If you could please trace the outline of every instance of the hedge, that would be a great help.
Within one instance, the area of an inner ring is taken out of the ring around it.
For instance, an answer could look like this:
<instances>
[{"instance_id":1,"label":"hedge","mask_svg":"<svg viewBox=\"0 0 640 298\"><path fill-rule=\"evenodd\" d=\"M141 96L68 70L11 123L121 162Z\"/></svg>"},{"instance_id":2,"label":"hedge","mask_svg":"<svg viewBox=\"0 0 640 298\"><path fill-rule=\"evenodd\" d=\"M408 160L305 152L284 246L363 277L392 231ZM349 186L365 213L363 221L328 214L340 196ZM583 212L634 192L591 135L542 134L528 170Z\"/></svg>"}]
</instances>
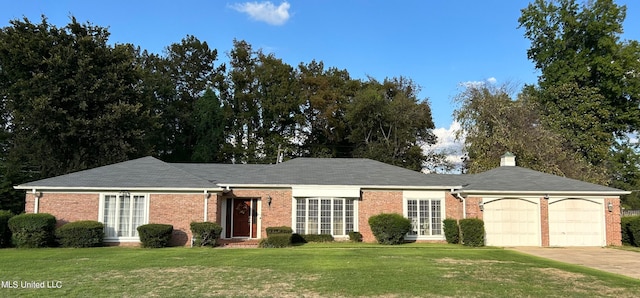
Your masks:
<instances>
[{"instance_id":1,"label":"hedge","mask_svg":"<svg viewBox=\"0 0 640 298\"><path fill-rule=\"evenodd\" d=\"M194 241L194 246L205 246L212 247L216 246L216 242L219 238L222 231L222 227L218 224L214 222L192 222L190 225L190 229L192 233Z\"/></svg>"},{"instance_id":2,"label":"hedge","mask_svg":"<svg viewBox=\"0 0 640 298\"><path fill-rule=\"evenodd\" d=\"M332 235L328 234L299 234L299 236L303 238L304 242L302 243L315 242L332 242L334 241L334 237Z\"/></svg>"},{"instance_id":3,"label":"hedge","mask_svg":"<svg viewBox=\"0 0 640 298\"><path fill-rule=\"evenodd\" d=\"M77 221L75 222L68 223L56 229L56 236L58 239L58 243L63 247L72 247L76 248L93 247L101 246L103 244L104 236L104 225L97 221Z\"/></svg>"},{"instance_id":4,"label":"hedge","mask_svg":"<svg viewBox=\"0 0 640 298\"><path fill-rule=\"evenodd\" d=\"M19 248L36 248L53 246L55 243L55 231L56 219L53 215L45 213L40 213L36 214L30 213L13 216L8 221L8 225L12 233L12 240L14 245Z\"/></svg>"},{"instance_id":5,"label":"hedge","mask_svg":"<svg viewBox=\"0 0 640 298\"><path fill-rule=\"evenodd\" d=\"M267 237L271 236L269 235L280 234L292 234L293 232L292 228L287 226L280 226L278 227L267 227L266 230Z\"/></svg>"},{"instance_id":6,"label":"hedge","mask_svg":"<svg viewBox=\"0 0 640 298\"><path fill-rule=\"evenodd\" d=\"M639 247L640 245L640 216L633 216L629 217L622 217L621 221L622 243L628 245Z\"/></svg>"},{"instance_id":7,"label":"hedge","mask_svg":"<svg viewBox=\"0 0 640 298\"><path fill-rule=\"evenodd\" d=\"M457 219L448 218L444 220L443 221L443 225L446 242L450 244L459 244L460 242L460 230Z\"/></svg>"},{"instance_id":8,"label":"hedge","mask_svg":"<svg viewBox=\"0 0 640 298\"><path fill-rule=\"evenodd\" d=\"M281 248L288 247L292 245L292 234L281 233L279 234L273 234L264 239L260 241L258 246L261 248Z\"/></svg>"},{"instance_id":9,"label":"hedge","mask_svg":"<svg viewBox=\"0 0 640 298\"><path fill-rule=\"evenodd\" d=\"M5 210L0 210L0 248L10 247L11 245L11 238L12 234L10 229L9 228L8 223L9 219L13 217L14 215L11 211Z\"/></svg>"},{"instance_id":10,"label":"hedge","mask_svg":"<svg viewBox=\"0 0 640 298\"><path fill-rule=\"evenodd\" d=\"M350 241L355 242L361 242L363 241L363 237L361 233L356 231L353 231L348 233Z\"/></svg>"},{"instance_id":11,"label":"hedge","mask_svg":"<svg viewBox=\"0 0 640 298\"><path fill-rule=\"evenodd\" d=\"M481 219L473 218L468 218L466 219L461 219L459 222L462 244L466 246L473 246L475 247L484 246L485 239L484 236L485 233L484 228L484 223Z\"/></svg>"},{"instance_id":12,"label":"hedge","mask_svg":"<svg viewBox=\"0 0 640 298\"><path fill-rule=\"evenodd\" d=\"M403 243L405 235L410 231L412 227L411 220L408 219L399 214L395 213L387 214L384 213L370 217L368 221L372 231L378 243L390 245L399 244Z\"/></svg>"},{"instance_id":13,"label":"hedge","mask_svg":"<svg viewBox=\"0 0 640 298\"><path fill-rule=\"evenodd\" d=\"M142 247L149 248L159 248L168 246L170 240L172 235L173 229L173 225L163 224L146 224L138 227L137 230L139 234Z\"/></svg>"}]
</instances>

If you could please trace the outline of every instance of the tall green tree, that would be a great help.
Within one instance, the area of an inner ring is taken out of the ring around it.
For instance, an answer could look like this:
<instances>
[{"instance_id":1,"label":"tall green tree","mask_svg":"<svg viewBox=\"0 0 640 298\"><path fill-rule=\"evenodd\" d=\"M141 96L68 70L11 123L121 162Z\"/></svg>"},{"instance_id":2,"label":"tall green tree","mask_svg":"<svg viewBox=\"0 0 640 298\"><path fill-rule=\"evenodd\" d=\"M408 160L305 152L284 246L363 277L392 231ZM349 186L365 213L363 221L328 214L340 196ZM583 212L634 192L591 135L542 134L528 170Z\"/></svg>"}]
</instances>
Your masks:
<instances>
[{"instance_id":1,"label":"tall green tree","mask_svg":"<svg viewBox=\"0 0 640 298\"><path fill-rule=\"evenodd\" d=\"M356 145L353 156L369 158L415 170L422 170L427 159L423 151L423 146L435 144L436 138L432 131L434 127L428 102L417 98L418 89L414 82L404 77L388 79L381 83L371 78L346 106L345 121L350 128L348 139Z\"/></svg>"},{"instance_id":2,"label":"tall green tree","mask_svg":"<svg viewBox=\"0 0 640 298\"><path fill-rule=\"evenodd\" d=\"M509 86L481 85L483 86L469 86L456 96L456 101L459 105L454 114L462 129L459 133L464 135L466 150L469 158L466 163L467 173L477 173L498 167L501 155L508 151L514 153L517 157L517 165L548 173L598 183L605 183L607 175L586 161L582 156L565 145L563 136L547 128L541 123L539 110L536 101L531 99L528 93L524 92L515 100L511 99Z\"/></svg>"},{"instance_id":3,"label":"tall green tree","mask_svg":"<svg viewBox=\"0 0 640 298\"><path fill-rule=\"evenodd\" d=\"M224 113L220 101L215 93L212 89L207 89L203 95L196 100L194 115L194 132L195 142L194 151L190 161L199 162L220 162L224 161L222 154L222 149L225 142L225 124Z\"/></svg>"},{"instance_id":4,"label":"tall green tree","mask_svg":"<svg viewBox=\"0 0 640 298\"><path fill-rule=\"evenodd\" d=\"M149 148L144 141L147 128L153 126L147 107L141 98L139 90L140 74L136 66L137 49L127 44L108 45L108 29L88 24L80 24L74 17L66 27L59 28L50 24L43 16L39 24L32 23L27 19L9 21L11 25L0 30L0 96L3 100L4 135L3 144L3 185L17 184L29 180L53 176L120 161L148 154ZM3 196L8 193L5 187Z\"/></svg>"}]
</instances>

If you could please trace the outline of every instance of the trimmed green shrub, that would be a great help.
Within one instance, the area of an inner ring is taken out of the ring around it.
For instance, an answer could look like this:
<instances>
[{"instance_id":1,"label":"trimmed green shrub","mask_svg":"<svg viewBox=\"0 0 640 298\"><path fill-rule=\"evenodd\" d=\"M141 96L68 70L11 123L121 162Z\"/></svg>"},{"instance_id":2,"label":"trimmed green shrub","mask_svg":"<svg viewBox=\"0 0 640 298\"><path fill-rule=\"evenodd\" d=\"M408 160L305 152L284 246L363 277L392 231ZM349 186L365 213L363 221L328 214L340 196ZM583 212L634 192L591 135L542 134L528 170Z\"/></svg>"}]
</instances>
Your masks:
<instances>
[{"instance_id":1,"label":"trimmed green shrub","mask_svg":"<svg viewBox=\"0 0 640 298\"><path fill-rule=\"evenodd\" d=\"M58 243L63 247L72 247L76 248L93 247L101 246L104 239L104 225L97 221L78 221L74 222L68 223L56 229L56 236L58 239Z\"/></svg>"},{"instance_id":2,"label":"trimmed green shrub","mask_svg":"<svg viewBox=\"0 0 640 298\"><path fill-rule=\"evenodd\" d=\"M292 228L287 226L281 226L279 227L267 227L266 230L267 237L271 236L269 235L280 234L292 234L293 232Z\"/></svg>"},{"instance_id":3,"label":"trimmed green shrub","mask_svg":"<svg viewBox=\"0 0 640 298\"><path fill-rule=\"evenodd\" d=\"M456 219L448 218L444 220L443 221L443 227L446 241L450 244L459 244L460 242L460 231L459 227L458 222Z\"/></svg>"},{"instance_id":4,"label":"trimmed green shrub","mask_svg":"<svg viewBox=\"0 0 640 298\"><path fill-rule=\"evenodd\" d=\"M11 236L12 234L10 229L9 228L8 223L9 219L13 217L14 215L11 211L5 210L0 210L0 248L10 247L11 245Z\"/></svg>"},{"instance_id":5,"label":"trimmed green shrub","mask_svg":"<svg viewBox=\"0 0 640 298\"><path fill-rule=\"evenodd\" d=\"M485 231L484 230L484 223L481 219L473 218L468 218L466 219L460 219L459 224L462 244L466 246L471 246L475 247L484 246L485 239L484 238Z\"/></svg>"},{"instance_id":6,"label":"trimmed green shrub","mask_svg":"<svg viewBox=\"0 0 640 298\"><path fill-rule=\"evenodd\" d=\"M634 216L629 222L627 226L628 233L630 236L631 244L634 246L639 247L640 245L640 216Z\"/></svg>"},{"instance_id":7,"label":"trimmed green shrub","mask_svg":"<svg viewBox=\"0 0 640 298\"><path fill-rule=\"evenodd\" d=\"M300 244L307 243L307 242L302 235L295 233L294 232L291 236L291 240L292 244Z\"/></svg>"},{"instance_id":8,"label":"trimmed green shrub","mask_svg":"<svg viewBox=\"0 0 640 298\"><path fill-rule=\"evenodd\" d=\"M634 239L633 234L630 227L631 222L640 220L640 216L631 216L629 217L622 217L621 220L621 236L622 244L625 245L636 246Z\"/></svg>"},{"instance_id":9,"label":"trimmed green shrub","mask_svg":"<svg viewBox=\"0 0 640 298\"><path fill-rule=\"evenodd\" d=\"M166 224L146 224L138 227L137 230L139 234L142 247L149 248L159 248L168 246L170 240L173 232L173 226Z\"/></svg>"},{"instance_id":10,"label":"trimmed green shrub","mask_svg":"<svg viewBox=\"0 0 640 298\"><path fill-rule=\"evenodd\" d=\"M334 237L332 235L328 234L302 234L298 235L300 236L304 239L304 243L313 242L332 242L334 241Z\"/></svg>"},{"instance_id":11,"label":"trimmed green shrub","mask_svg":"<svg viewBox=\"0 0 640 298\"><path fill-rule=\"evenodd\" d=\"M8 221L8 225L12 233L12 240L14 245L19 248L36 248L53 246L55 242L55 231L56 219L53 215L45 213L40 213L36 214L30 213L13 216Z\"/></svg>"},{"instance_id":12,"label":"trimmed green shrub","mask_svg":"<svg viewBox=\"0 0 640 298\"><path fill-rule=\"evenodd\" d=\"M217 239L219 239L220 235L222 231L222 227L218 224L214 222L192 222L190 225L190 229L193 235L194 241L194 246L204 246L215 247Z\"/></svg>"},{"instance_id":13,"label":"trimmed green shrub","mask_svg":"<svg viewBox=\"0 0 640 298\"><path fill-rule=\"evenodd\" d=\"M405 235L412 229L411 220L410 220L397 213L387 214L381 214L370 217L368 221L372 231L378 243L391 245L403 243Z\"/></svg>"},{"instance_id":14,"label":"trimmed green shrub","mask_svg":"<svg viewBox=\"0 0 640 298\"><path fill-rule=\"evenodd\" d=\"M361 233L356 231L353 231L348 233L350 241L355 242L362 242L363 240L362 234Z\"/></svg>"},{"instance_id":15,"label":"trimmed green shrub","mask_svg":"<svg viewBox=\"0 0 640 298\"><path fill-rule=\"evenodd\" d=\"M292 245L292 234L281 233L279 234L273 234L264 239L260 241L258 246L261 248L281 248L288 247Z\"/></svg>"}]
</instances>

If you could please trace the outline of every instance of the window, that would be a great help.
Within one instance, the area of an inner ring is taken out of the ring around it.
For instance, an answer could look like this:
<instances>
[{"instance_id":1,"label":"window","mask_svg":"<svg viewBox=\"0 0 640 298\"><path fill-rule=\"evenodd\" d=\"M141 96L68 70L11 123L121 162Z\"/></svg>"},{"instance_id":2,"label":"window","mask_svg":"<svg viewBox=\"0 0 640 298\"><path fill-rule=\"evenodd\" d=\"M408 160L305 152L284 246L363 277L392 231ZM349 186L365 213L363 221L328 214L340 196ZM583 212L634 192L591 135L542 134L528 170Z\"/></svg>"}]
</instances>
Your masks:
<instances>
[{"instance_id":1,"label":"window","mask_svg":"<svg viewBox=\"0 0 640 298\"><path fill-rule=\"evenodd\" d=\"M419 238L425 236L442 236L442 231L441 200L437 199L406 199L406 215L412 222L412 230L407 235L413 238Z\"/></svg>"},{"instance_id":2,"label":"window","mask_svg":"<svg viewBox=\"0 0 640 298\"><path fill-rule=\"evenodd\" d=\"M296 233L303 234L330 234L336 236L346 236L349 232L354 231L355 224L354 221L354 201L349 199L339 198L298 198L296 202L296 216L295 221Z\"/></svg>"},{"instance_id":3,"label":"window","mask_svg":"<svg viewBox=\"0 0 640 298\"><path fill-rule=\"evenodd\" d=\"M147 223L147 196L140 194L119 193L121 194L103 194L100 211L100 218L105 227L105 239L117 239L136 238L138 237L137 227Z\"/></svg>"}]
</instances>

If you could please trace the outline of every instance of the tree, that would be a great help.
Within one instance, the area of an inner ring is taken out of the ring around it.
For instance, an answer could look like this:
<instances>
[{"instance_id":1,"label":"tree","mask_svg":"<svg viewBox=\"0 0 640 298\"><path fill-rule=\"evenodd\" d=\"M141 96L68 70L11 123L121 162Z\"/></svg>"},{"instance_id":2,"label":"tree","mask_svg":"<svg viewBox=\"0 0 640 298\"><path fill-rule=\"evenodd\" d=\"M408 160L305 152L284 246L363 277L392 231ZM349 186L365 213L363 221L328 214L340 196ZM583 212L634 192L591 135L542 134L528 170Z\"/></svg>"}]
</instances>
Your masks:
<instances>
[{"instance_id":1,"label":"tree","mask_svg":"<svg viewBox=\"0 0 640 298\"><path fill-rule=\"evenodd\" d=\"M126 44L107 45L109 34L107 29L89 24L79 24L74 17L67 26L60 28L50 25L43 16L40 24L31 23L28 19L10 21L11 25L0 30L0 97L3 101L3 120L5 136L2 147L3 177L5 186L18 184L29 180L53 176L121 161L148 154L150 149L143 140L148 128L153 126L147 107L141 97L139 90L140 74L136 66L137 51L133 46Z\"/></svg>"},{"instance_id":2,"label":"tree","mask_svg":"<svg viewBox=\"0 0 640 298\"><path fill-rule=\"evenodd\" d=\"M199 162L219 162L223 161L222 153L222 149L225 139L225 121L222 107L220 101L216 95L211 89L207 89L204 94L196 100L194 114L194 133L195 140L194 151L190 161Z\"/></svg>"},{"instance_id":3,"label":"tree","mask_svg":"<svg viewBox=\"0 0 640 298\"><path fill-rule=\"evenodd\" d=\"M536 102L532 100L527 92L523 92L517 100L512 100L507 86L498 87L486 84L481 86L470 86L457 95L456 100L460 107L453 113L462 127L460 133L465 135L465 148L468 154L467 167L467 172L472 173L483 172L498 166L501 155L508 151L514 153L518 158L518 165L547 173L598 183L603 183L606 179L606 175L584 160L583 157L565 146L562 136L548 129L541 124L539 112Z\"/></svg>"},{"instance_id":4,"label":"tree","mask_svg":"<svg viewBox=\"0 0 640 298\"><path fill-rule=\"evenodd\" d=\"M345 120L350 129L350 133L347 138L356 145L353 156L369 158L415 170L422 170L427 159L423 152L422 146L435 144L436 138L432 131L434 127L428 102L418 100L416 95L418 90L414 82L401 76L400 78L388 79L380 83L371 78L347 105L345 113Z\"/></svg>"},{"instance_id":5,"label":"tree","mask_svg":"<svg viewBox=\"0 0 640 298\"><path fill-rule=\"evenodd\" d=\"M217 50L209 48L208 44L189 34L178 43L174 43L167 47L164 57L153 55L145 54L143 63L146 72L145 83L147 87L148 95L154 100L154 111L160 119L161 128L153 135L153 141L158 155L161 159L172 162L186 162L191 161L197 143L194 119L196 103L208 88L220 88L225 66L215 67L214 63L217 59Z\"/></svg>"}]
</instances>

